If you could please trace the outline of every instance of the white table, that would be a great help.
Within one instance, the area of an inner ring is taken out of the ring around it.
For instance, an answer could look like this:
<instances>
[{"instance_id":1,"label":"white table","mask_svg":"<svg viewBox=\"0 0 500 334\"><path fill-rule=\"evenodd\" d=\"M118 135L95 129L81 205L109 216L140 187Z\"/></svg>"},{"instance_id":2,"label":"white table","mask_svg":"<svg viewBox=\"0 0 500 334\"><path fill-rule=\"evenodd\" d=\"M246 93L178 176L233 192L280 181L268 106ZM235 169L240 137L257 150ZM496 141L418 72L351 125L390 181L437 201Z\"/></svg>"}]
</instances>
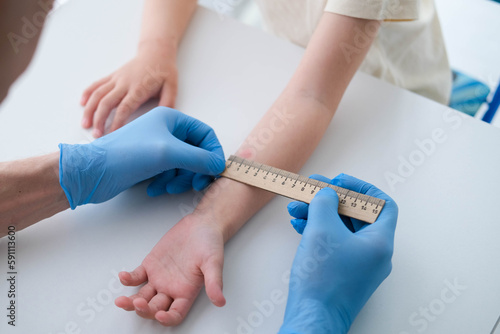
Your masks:
<instances>
[{"instance_id":1,"label":"white table","mask_svg":"<svg viewBox=\"0 0 500 334\"><path fill-rule=\"evenodd\" d=\"M459 114L433 102L363 74L358 74L352 82L324 139L302 171L305 175L316 173L334 176L340 172L349 173L378 185L396 199L400 208L392 274L378 289L355 321L351 333L416 333L426 325L425 333L489 333L500 314L500 267L498 263L500 226L497 217L500 158L498 153L500 133L497 129ZM19 308L16 329L7 326L4 314L0 323L1 333L238 333L239 319L252 320L254 333L272 333L278 331L284 312L285 302L276 304L271 314L259 318L255 304L269 299L272 293L288 291L282 277L289 269L300 238L289 225L285 199L277 198L250 221L225 247L224 290L228 305L220 309L211 305L204 292L200 294L185 322L176 328L169 329L114 307L112 300L119 295L131 293L134 289L120 287L115 276L119 270L135 268L154 245L182 216L181 208L193 205L198 196L192 192L179 196L147 197L143 183L106 203L81 207L74 211L66 211L18 234ZM82 109L78 104L80 94L88 84L113 70L133 56L138 38L141 2L121 1L74 0L60 8L51 17L32 66L15 86L0 111L0 161L56 151L58 142L77 143L87 138L79 125ZM302 56L302 49L205 10L199 10L188 32L179 57L181 78L178 108L211 124L219 135L227 154L232 153L282 90ZM417 166L392 188L385 179L386 172L397 173L400 158L412 160ZM439 141L428 157L419 153L415 141L431 138L433 132ZM6 273L6 242L4 238L0 243L0 269ZM1 280L0 306L4 311L7 303L5 280ZM445 288L455 280L467 289L454 292ZM421 307L432 308L427 319L419 314Z\"/></svg>"}]
</instances>

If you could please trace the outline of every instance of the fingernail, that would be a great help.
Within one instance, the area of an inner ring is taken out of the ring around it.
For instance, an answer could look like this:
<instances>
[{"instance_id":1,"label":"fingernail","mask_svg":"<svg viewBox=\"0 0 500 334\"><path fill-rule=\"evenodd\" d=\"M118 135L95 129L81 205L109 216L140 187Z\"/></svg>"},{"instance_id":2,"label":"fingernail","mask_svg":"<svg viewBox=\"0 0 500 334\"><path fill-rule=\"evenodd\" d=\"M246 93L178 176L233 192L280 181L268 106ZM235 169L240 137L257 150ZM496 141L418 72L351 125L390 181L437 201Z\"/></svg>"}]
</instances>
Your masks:
<instances>
[{"instance_id":1,"label":"fingernail","mask_svg":"<svg viewBox=\"0 0 500 334\"><path fill-rule=\"evenodd\" d=\"M94 129L93 134L94 137L97 138L101 137L102 135L102 131L98 130L99 129Z\"/></svg>"},{"instance_id":2,"label":"fingernail","mask_svg":"<svg viewBox=\"0 0 500 334\"><path fill-rule=\"evenodd\" d=\"M86 128L87 126L88 128L88 118L83 118L81 122L82 127Z\"/></svg>"}]
</instances>

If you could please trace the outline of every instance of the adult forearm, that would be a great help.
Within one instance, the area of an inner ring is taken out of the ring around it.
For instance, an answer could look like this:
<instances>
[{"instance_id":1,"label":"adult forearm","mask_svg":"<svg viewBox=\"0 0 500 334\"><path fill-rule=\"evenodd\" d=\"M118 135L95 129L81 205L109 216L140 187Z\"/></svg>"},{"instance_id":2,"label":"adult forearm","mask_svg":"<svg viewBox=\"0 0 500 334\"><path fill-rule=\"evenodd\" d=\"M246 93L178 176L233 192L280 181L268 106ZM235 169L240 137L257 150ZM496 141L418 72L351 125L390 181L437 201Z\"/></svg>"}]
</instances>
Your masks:
<instances>
[{"instance_id":1,"label":"adult forearm","mask_svg":"<svg viewBox=\"0 0 500 334\"><path fill-rule=\"evenodd\" d=\"M197 0L144 0L143 18L139 46L139 51L144 48L151 50L151 48L158 50L155 52L161 52L172 56L176 54L179 45L192 16L197 6Z\"/></svg>"},{"instance_id":2,"label":"adult forearm","mask_svg":"<svg viewBox=\"0 0 500 334\"><path fill-rule=\"evenodd\" d=\"M69 204L65 195L59 183L59 153L55 153L44 156L11 162L6 162L0 163L0 237L6 235L8 226L14 225L17 230L21 230L43 219L69 208Z\"/></svg>"},{"instance_id":3,"label":"adult forearm","mask_svg":"<svg viewBox=\"0 0 500 334\"><path fill-rule=\"evenodd\" d=\"M294 172L298 172L317 146L326 130L349 83L364 58L375 35L368 36L368 42L347 57L343 49L346 45L355 45L356 37L359 31L365 31L369 27L378 29L378 22L347 17L326 12L313 36L301 62L290 82L278 99L253 130L239 150L237 155ZM259 210L272 198L272 194L226 179L220 179L212 185L195 212L214 222L222 229L226 241L254 214Z\"/></svg>"}]
</instances>

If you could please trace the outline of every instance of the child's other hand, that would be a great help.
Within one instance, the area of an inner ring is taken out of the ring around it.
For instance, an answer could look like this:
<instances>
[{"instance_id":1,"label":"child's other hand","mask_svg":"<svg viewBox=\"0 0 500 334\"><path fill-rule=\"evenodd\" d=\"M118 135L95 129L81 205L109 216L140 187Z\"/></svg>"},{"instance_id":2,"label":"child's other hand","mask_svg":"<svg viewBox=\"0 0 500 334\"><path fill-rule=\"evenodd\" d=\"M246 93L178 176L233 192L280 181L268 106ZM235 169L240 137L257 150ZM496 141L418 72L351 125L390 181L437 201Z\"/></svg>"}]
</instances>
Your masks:
<instances>
[{"instance_id":1,"label":"child's other hand","mask_svg":"<svg viewBox=\"0 0 500 334\"><path fill-rule=\"evenodd\" d=\"M111 132L123 126L131 114L142 104L151 98L160 97L159 106L174 107L177 91L177 75L176 56L175 52L169 52L154 46L140 48L137 56L112 74L95 82L84 91L80 104L85 107L82 122L84 128L94 127L93 136L97 138L104 135L106 122L112 110L117 107L116 112L110 128Z\"/></svg>"},{"instance_id":2,"label":"child's other hand","mask_svg":"<svg viewBox=\"0 0 500 334\"><path fill-rule=\"evenodd\" d=\"M116 299L115 304L119 307L129 311L135 310L138 315L144 318L155 319L165 326L176 326L183 321L204 284L208 296L214 305L221 307L226 303L222 291L223 247L223 237L222 233L215 224L194 214L185 217L165 234L143 261L141 265L132 272L122 272L118 275L122 283L127 286L135 286L146 283L137 293L129 297L121 296Z\"/></svg>"}]
</instances>

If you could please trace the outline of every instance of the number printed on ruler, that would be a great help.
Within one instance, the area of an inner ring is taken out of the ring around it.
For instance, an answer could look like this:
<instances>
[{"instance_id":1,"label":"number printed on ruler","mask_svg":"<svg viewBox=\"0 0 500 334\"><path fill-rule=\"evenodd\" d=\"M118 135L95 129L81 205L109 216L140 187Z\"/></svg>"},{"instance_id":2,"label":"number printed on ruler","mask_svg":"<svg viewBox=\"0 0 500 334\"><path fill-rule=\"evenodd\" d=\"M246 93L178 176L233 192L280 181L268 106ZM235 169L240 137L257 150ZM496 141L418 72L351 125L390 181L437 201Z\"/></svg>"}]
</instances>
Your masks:
<instances>
[{"instance_id":1,"label":"number printed on ruler","mask_svg":"<svg viewBox=\"0 0 500 334\"><path fill-rule=\"evenodd\" d=\"M370 223L375 222L385 204L384 200L369 196L296 174L239 157L232 155L227 161L225 170L221 176L262 189L296 200L308 203L312 200L317 192L323 188L329 187L335 190L339 197L339 206L338 210L340 214L361 220Z\"/></svg>"}]
</instances>

